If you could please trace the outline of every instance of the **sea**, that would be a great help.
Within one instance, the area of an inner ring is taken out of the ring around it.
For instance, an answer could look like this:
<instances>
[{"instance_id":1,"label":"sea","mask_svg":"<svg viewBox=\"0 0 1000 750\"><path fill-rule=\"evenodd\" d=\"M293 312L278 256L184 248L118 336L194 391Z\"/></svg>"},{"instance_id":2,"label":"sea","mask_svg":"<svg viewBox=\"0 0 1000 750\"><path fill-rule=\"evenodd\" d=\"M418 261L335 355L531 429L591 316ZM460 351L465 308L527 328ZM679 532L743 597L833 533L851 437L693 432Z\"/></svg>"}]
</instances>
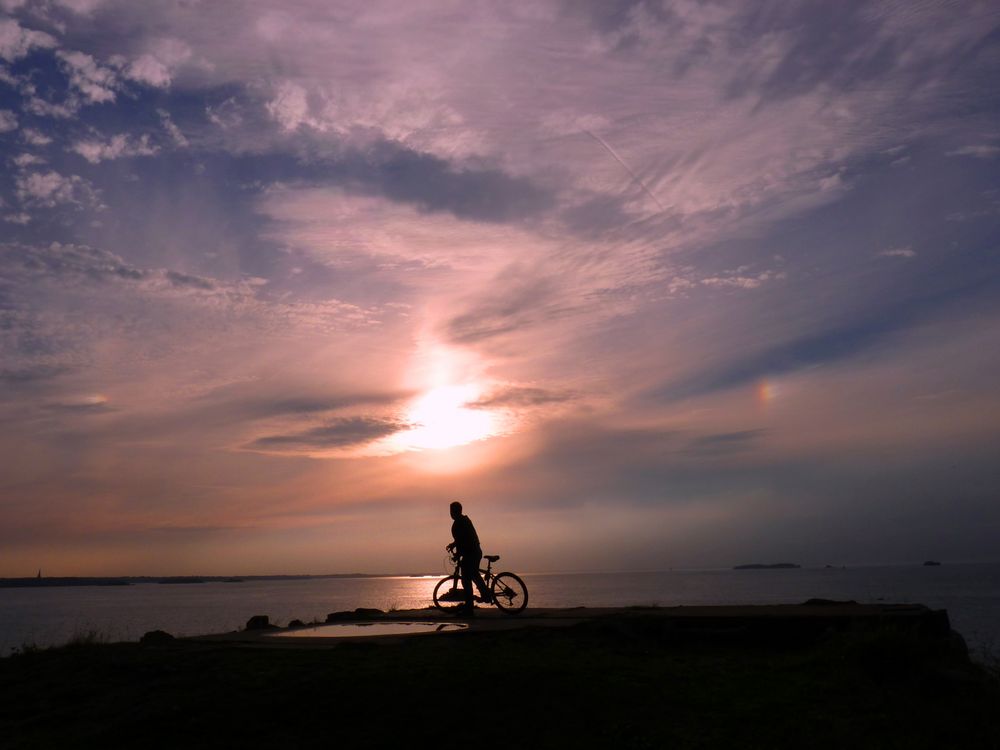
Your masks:
<instances>
[{"instance_id":1,"label":"sea","mask_svg":"<svg viewBox=\"0 0 1000 750\"><path fill-rule=\"evenodd\" d=\"M146 631L163 630L177 636L223 633L241 629L252 615L266 615L281 626L296 618L305 622L323 621L328 613L361 607L388 610L422 609L431 606L432 589L441 576L353 577L216 581L197 583L140 583L123 586L91 586L0 588L0 655L7 656L30 646L49 647L83 638L109 642L138 640ZM1000 654L1000 564L946 564L939 566L908 565L834 568L677 570L648 572L522 574L529 591L529 607L583 607L714 605L801 603L812 597L866 603L916 603L948 611L952 627L964 637L974 658L994 662Z\"/></svg>"}]
</instances>

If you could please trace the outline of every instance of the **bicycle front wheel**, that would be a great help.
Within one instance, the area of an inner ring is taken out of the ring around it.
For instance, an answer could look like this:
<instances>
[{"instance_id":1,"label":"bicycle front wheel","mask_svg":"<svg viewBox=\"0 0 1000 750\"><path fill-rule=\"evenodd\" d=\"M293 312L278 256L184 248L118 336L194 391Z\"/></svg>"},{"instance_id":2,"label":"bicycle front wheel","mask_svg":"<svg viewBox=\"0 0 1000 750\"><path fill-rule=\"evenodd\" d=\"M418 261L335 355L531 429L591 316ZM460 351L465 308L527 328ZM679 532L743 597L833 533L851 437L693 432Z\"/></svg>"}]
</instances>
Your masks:
<instances>
[{"instance_id":1,"label":"bicycle front wheel","mask_svg":"<svg viewBox=\"0 0 1000 750\"><path fill-rule=\"evenodd\" d=\"M460 587L460 580L455 576L447 576L438 582L433 591L433 605L439 609L446 610L453 606L463 603L465 600L464 590Z\"/></svg>"},{"instance_id":2,"label":"bicycle front wheel","mask_svg":"<svg viewBox=\"0 0 1000 750\"><path fill-rule=\"evenodd\" d=\"M496 606L505 613L516 614L524 610L528 602L528 590L522 579L510 572L504 572L496 575L493 580L491 588Z\"/></svg>"}]
</instances>

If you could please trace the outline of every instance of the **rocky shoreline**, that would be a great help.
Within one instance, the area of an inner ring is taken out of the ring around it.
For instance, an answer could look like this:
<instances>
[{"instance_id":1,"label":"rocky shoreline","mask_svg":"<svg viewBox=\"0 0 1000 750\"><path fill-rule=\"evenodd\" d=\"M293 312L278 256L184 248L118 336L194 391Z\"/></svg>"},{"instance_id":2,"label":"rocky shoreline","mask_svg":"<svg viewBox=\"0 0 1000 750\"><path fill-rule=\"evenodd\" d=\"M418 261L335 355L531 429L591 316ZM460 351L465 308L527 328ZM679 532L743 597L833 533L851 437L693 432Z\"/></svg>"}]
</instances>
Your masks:
<instances>
[{"instance_id":1,"label":"rocky shoreline","mask_svg":"<svg viewBox=\"0 0 1000 750\"><path fill-rule=\"evenodd\" d=\"M275 637L276 625L262 617L240 632L188 638L149 634L144 643L84 644L25 652L0 661L0 732L7 748L76 746L125 747L284 747L334 743L372 747L471 743L481 747L584 748L696 747L841 748L997 747L1000 739L1000 687L994 674L970 662L945 613L918 606L870 605L812 600L805 604L768 607L703 607L531 610L512 618L486 608L467 620L428 610L389 613L370 610L330 613L327 626L416 620L468 624L465 630L417 635L325 639ZM310 624L289 622L281 631Z\"/></svg>"}]
</instances>

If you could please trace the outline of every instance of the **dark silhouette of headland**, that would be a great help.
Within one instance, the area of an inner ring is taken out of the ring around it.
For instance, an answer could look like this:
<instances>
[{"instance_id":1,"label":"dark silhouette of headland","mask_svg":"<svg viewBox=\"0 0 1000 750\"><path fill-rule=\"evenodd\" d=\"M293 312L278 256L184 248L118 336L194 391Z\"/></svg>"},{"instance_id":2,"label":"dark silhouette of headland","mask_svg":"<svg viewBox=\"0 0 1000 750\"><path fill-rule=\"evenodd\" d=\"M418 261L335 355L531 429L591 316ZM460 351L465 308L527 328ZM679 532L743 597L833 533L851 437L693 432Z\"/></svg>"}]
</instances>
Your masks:
<instances>
[{"instance_id":1,"label":"dark silhouette of headland","mask_svg":"<svg viewBox=\"0 0 1000 750\"><path fill-rule=\"evenodd\" d=\"M264 615L253 616L244 631L207 638L176 638L163 631L150 631L140 643L78 643L55 649L31 649L0 660L0 728L5 747L310 747L330 742L347 747L469 745L507 748L522 741L532 748L737 747L797 748L993 748L1000 737L1000 682L972 663L949 627L946 613L914 605L870 605L815 600L797 606L529 610L519 619L489 609L459 630L449 615L428 610L386 613L366 609L328 615L328 623L387 623L396 618L438 620L444 629L420 635L328 640L280 636L281 630ZM474 696L488 708L473 734L461 709Z\"/></svg>"}]
</instances>

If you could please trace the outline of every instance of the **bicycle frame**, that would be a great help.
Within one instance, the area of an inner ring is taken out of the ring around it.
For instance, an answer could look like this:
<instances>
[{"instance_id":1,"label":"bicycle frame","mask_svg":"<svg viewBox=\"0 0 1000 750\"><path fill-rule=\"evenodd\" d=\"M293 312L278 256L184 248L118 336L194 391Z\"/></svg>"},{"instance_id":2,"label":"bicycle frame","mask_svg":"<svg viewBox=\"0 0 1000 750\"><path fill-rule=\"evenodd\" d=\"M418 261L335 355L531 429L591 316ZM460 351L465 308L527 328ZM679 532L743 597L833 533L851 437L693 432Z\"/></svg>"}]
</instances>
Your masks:
<instances>
[{"instance_id":1,"label":"bicycle frame","mask_svg":"<svg viewBox=\"0 0 1000 750\"><path fill-rule=\"evenodd\" d=\"M492 564L500 558L495 555L483 556L487 561L487 566L477 568L483 580L483 587L478 596L470 581L471 591L458 584L462 578L461 562L452 549L450 559L454 566L452 573L442 578L433 588L433 598L434 606L440 609L447 609L445 603L466 602L470 600L493 605L507 614L516 614L524 610L528 601L528 590L523 580L514 573L508 571L493 573Z\"/></svg>"},{"instance_id":2,"label":"bicycle frame","mask_svg":"<svg viewBox=\"0 0 1000 750\"><path fill-rule=\"evenodd\" d=\"M456 553L452 553L451 557L455 567L451 577L453 580L453 588L458 588L461 581L461 569L460 558ZM493 576L492 571L492 560L488 560L486 568L479 567L479 573L482 575L485 586L487 590L491 589ZM481 597L474 595L474 599L478 599Z\"/></svg>"}]
</instances>

